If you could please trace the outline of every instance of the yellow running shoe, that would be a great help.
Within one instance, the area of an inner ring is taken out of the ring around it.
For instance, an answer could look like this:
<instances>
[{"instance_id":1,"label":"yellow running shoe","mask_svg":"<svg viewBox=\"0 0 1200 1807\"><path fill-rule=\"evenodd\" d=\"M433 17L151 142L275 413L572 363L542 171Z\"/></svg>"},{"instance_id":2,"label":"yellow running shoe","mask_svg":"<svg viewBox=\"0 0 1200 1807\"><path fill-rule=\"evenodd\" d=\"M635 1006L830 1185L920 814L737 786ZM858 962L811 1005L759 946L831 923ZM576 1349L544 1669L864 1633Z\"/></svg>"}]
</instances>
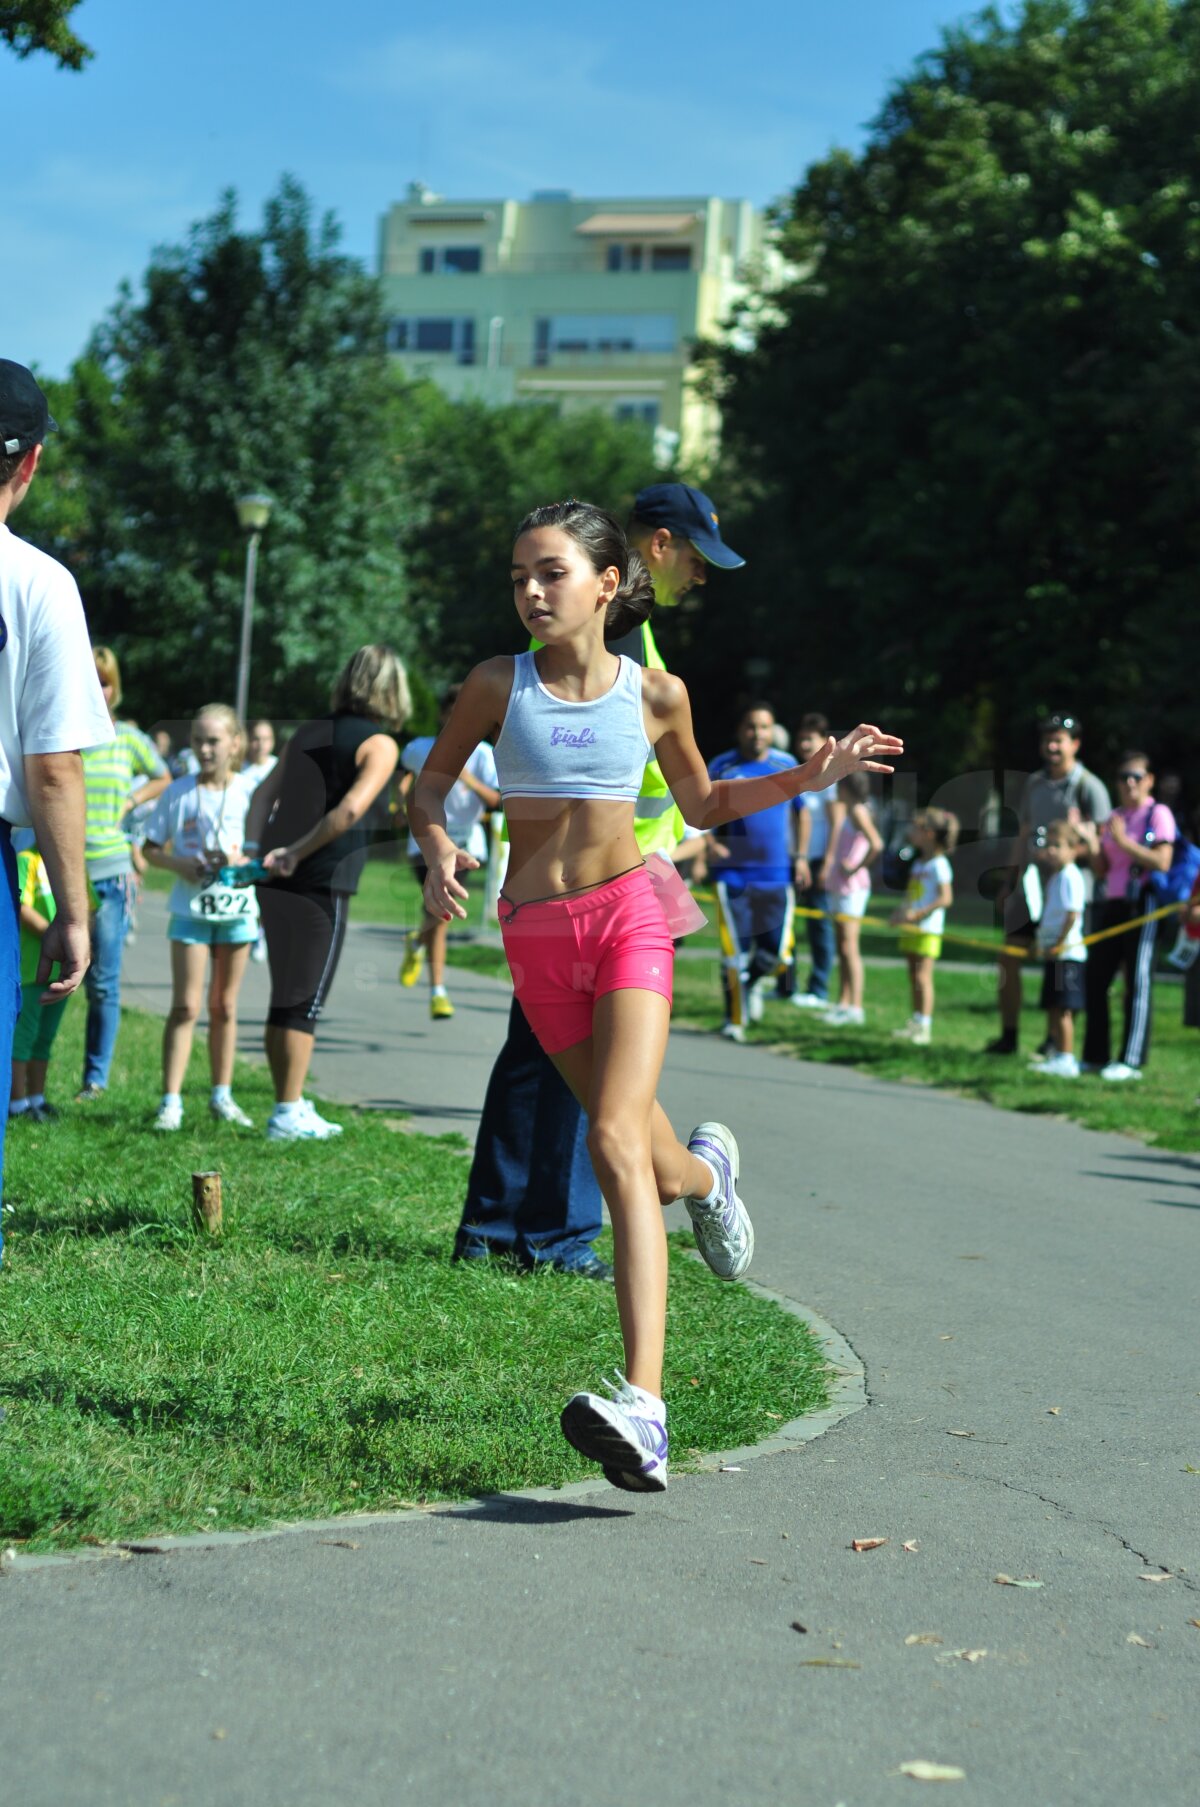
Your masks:
<instances>
[{"instance_id":1,"label":"yellow running shoe","mask_svg":"<svg viewBox=\"0 0 1200 1807\"><path fill-rule=\"evenodd\" d=\"M454 1007L449 997L443 994L432 996L430 1002L430 1015L433 1020L446 1020L452 1017L454 1013Z\"/></svg>"},{"instance_id":2,"label":"yellow running shoe","mask_svg":"<svg viewBox=\"0 0 1200 1807\"><path fill-rule=\"evenodd\" d=\"M424 950L419 931L413 930L406 937L404 957L399 970L399 983L406 988L410 988L416 984L422 970L424 958Z\"/></svg>"}]
</instances>

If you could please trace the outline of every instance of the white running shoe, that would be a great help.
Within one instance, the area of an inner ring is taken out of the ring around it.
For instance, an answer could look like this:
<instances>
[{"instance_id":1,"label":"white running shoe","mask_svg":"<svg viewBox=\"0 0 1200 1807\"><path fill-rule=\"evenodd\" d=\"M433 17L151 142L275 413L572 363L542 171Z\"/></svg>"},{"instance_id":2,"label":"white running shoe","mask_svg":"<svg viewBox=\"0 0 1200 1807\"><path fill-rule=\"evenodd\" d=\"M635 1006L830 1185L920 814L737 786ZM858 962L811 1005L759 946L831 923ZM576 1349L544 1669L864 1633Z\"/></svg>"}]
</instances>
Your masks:
<instances>
[{"instance_id":1,"label":"white running shoe","mask_svg":"<svg viewBox=\"0 0 1200 1807\"><path fill-rule=\"evenodd\" d=\"M711 1202L693 1196L684 1199L692 1224L697 1245L709 1268L722 1280L735 1280L747 1271L753 1255L754 1233L750 1218L736 1191L739 1168L738 1146L730 1130L718 1122L707 1122L698 1126L689 1137L688 1149L712 1168L718 1180L718 1197Z\"/></svg>"},{"instance_id":2,"label":"white running shoe","mask_svg":"<svg viewBox=\"0 0 1200 1807\"><path fill-rule=\"evenodd\" d=\"M342 1126L321 1118L309 1102L303 1099L299 1101L301 1108L284 1117L277 1109L271 1113L266 1126L267 1139L278 1141L289 1140L323 1140L330 1139L342 1133Z\"/></svg>"},{"instance_id":3,"label":"white running shoe","mask_svg":"<svg viewBox=\"0 0 1200 1807\"><path fill-rule=\"evenodd\" d=\"M764 996L766 984L766 980L764 976L755 981L747 989L748 1016L750 1023L757 1023L763 1019L765 1008L765 1001Z\"/></svg>"},{"instance_id":4,"label":"white running shoe","mask_svg":"<svg viewBox=\"0 0 1200 1807\"><path fill-rule=\"evenodd\" d=\"M1031 1060L1029 1066L1031 1071L1038 1072L1049 1076L1074 1079L1080 1077L1080 1067L1077 1056L1055 1051L1036 1062Z\"/></svg>"},{"instance_id":5,"label":"white running shoe","mask_svg":"<svg viewBox=\"0 0 1200 1807\"><path fill-rule=\"evenodd\" d=\"M731 1022L727 1022L722 1025L720 1033L723 1038L740 1044L745 1042L745 1030L743 1026Z\"/></svg>"},{"instance_id":6,"label":"white running shoe","mask_svg":"<svg viewBox=\"0 0 1200 1807\"><path fill-rule=\"evenodd\" d=\"M826 1025L835 1027L862 1026L865 1022L865 1012L862 1007L845 1006L837 1005L826 1011L822 1019Z\"/></svg>"},{"instance_id":7,"label":"white running shoe","mask_svg":"<svg viewBox=\"0 0 1200 1807\"><path fill-rule=\"evenodd\" d=\"M210 1099L210 1111L214 1118L242 1127L253 1127L253 1121L247 1114L233 1099L219 1099L221 1100Z\"/></svg>"},{"instance_id":8,"label":"white running shoe","mask_svg":"<svg viewBox=\"0 0 1200 1807\"><path fill-rule=\"evenodd\" d=\"M251 947L250 960L258 964L266 963L268 956L268 952L265 937L261 934Z\"/></svg>"},{"instance_id":9,"label":"white running shoe","mask_svg":"<svg viewBox=\"0 0 1200 1807\"><path fill-rule=\"evenodd\" d=\"M610 1484L627 1491L662 1492L667 1488L668 1441L665 1404L650 1393L633 1386L618 1374L615 1383L604 1382L613 1396L611 1401L587 1392L576 1393L567 1403L559 1420L566 1439L587 1458L600 1464Z\"/></svg>"},{"instance_id":10,"label":"white running shoe","mask_svg":"<svg viewBox=\"0 0 1200 1807\"><path fill-rule=\"evenodd\" d=\"M1141 1079L1143 1075L1141 1069L1133 1067L1123 1062L1111 1062L1100 1070L1100 1078L1110 1082L1124 1082Z\"/></svg>"},{"instance_id":11,"label":"white running shoe","mask_svg":"<svg viewBox=\"0 0 1200 1807\"><path fill-rule=\"evenodd\" d=\"M829 999L810 992L794 993L791 998L791 1002L794 1007L801 1009L817 1009L824 1010L829 1008Z\"/></svg>"},{"instance_id":12,"label":"white running shoe","mask_svg":"<svg viewBox=\"0 0 1200 1807\"><path fill-rule=\"evenodd\" d=\"M181 1103L164 1103L160 1105L152 1126L156 1131L173 1132L181 1130L183 1122L183 1109Z\"/></svg>"}]
</instances>

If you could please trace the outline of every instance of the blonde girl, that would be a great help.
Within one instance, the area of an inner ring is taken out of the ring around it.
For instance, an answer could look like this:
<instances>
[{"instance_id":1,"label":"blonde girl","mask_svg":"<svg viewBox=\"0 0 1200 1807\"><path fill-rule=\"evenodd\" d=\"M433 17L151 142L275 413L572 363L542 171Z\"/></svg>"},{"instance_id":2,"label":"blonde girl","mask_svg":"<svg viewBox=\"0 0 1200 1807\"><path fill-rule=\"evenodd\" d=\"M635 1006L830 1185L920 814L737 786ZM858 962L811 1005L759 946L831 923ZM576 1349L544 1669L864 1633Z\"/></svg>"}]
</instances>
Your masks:
<instances>
[{"instance_id":1,"label":"blonde girl","mask_svg":"<svg viewBox=\"0 0 1200 1807\"><path fill-rule=\"evenodd\" d=\"M474 750L485 739L492 741L512 846L499 914L516 996L539 1042L589 1115L588 1148L612 1219L616 1293L626 1361L610 1400L584 1391L573 1396L560 1416L564 1435L621 1489L662 1492L667 1482L667 1409L661 1396L668 1263L661 1207L683 1198L702 1253L717 1275L732 1280L747 1269L754 1245L749 1217L737 1193L739 1147L726 1125L706 1122L680 1143L655 1097L671 1016L673 946L665 915L634 835L634 812L646 761L655 757L687 822L713 828L840 779L847 771L889 769L874 762L900 750L900 742L867 725L782 773L736 780L711 780L695 743L685 687L668 672L644 668L606 646L647 618L655 597L648 573L612 515L575 499L534 510L519 526L511 559L514 601L524 632L542 644L537 651L489 659L471 671L414 787L409 820L427 868L424 903L431 916L465 917L466 890L457 875L477 864L445 830L445 799Z\"/></svg>"},{"instance_id":2,"label":"blonde girl","mask_svg":"<svg viewBox=\"0 0 1200 1807\"><path fill-rule=\"evenodd\" d=\"M911 839L916 852L908 883L905 903L890 919L902 929L898 944L908 963L913 1009L908 1023L893 1034L920 1046L930 1044L934 1002L934 963L940 955L946 912L953 902L951 857L960 832L958 819L949 811L934 808L918 812L911 821Z\"/></svg>"},{"instance_id":3,"label":"blonde girl","mask_svg":"<svg viewBox=\"0 0 1200 1807\"><path fill-rule=\"evenodd\" d=\"M168 940L170 944L173 996L163 1035L163 1098L153 1125L160 1132L178 1131L183 1125L182 1090L207 977L211 1081L210 1112L218 1119L245 1127L252 1121L233 1099L231 1087L237 1032L236 1002L251 947L258 935L258 906L252 888L231 889L216 882L219 867L243 863L246 818L255 787L240 774L246 735L232 708L212 703L201 710L193 722L191 744L199 769L172 782L158 801L145 827L144 853L149 863L176 875L169 902Z\"/></svg>"},{"instance_id":4,"label":"blonde girl","mask_svg":"<svg viewBox=\"0 0 1200 1807\"><path fill-rule=\"evenodd\" d=\"M837 799L845 811L826 863L825 878L830 914L833 915L840 976L839 1002L822 1018L826 1024L837 1027L861 1025L865 1019L863 1006L864 977L860 946L861 920L867 910L871 889L869 867L883 850L882 839L875 825L869 802L869 782L863 773L851 773L837 785Z\"/></svg>"}]
</instances>

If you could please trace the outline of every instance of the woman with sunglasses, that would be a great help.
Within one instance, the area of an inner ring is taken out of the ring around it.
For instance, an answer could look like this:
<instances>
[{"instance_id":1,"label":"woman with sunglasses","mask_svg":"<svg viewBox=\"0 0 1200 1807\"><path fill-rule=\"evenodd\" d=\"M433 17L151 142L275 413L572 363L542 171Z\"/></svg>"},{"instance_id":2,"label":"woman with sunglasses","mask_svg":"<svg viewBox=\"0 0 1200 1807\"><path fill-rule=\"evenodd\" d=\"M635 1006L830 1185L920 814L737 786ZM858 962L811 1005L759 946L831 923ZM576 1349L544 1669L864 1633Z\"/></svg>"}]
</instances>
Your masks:
<instances>
[{"instance_id":1,"label":"woman with sunglasses","mask_svg":"<svg viewBox=\"0 0 1200 1807\"><path fill-rule=\"evenodd\" d=\"M1155 949L1159 922L1150 921L1092 944L1087 965L1087 1017L1083 1059L1084 1070L1098 1071L1105 1081L1122 1082L1140 1079L1149 1046ZM1178 832L1171 810L1153 798L1154 773L1146 753L1130 750L1123 755L1117 774L1118 805L1102 832L1094 866L1100 885L1096 932L1135 922L1154 907L1147 889L1150 873L1169 869ZM1111 1059L1109 991L1118 970L1125 976L1124 1025L1121 1053L1115 1061Z\"/></svg>"}]
</instances>

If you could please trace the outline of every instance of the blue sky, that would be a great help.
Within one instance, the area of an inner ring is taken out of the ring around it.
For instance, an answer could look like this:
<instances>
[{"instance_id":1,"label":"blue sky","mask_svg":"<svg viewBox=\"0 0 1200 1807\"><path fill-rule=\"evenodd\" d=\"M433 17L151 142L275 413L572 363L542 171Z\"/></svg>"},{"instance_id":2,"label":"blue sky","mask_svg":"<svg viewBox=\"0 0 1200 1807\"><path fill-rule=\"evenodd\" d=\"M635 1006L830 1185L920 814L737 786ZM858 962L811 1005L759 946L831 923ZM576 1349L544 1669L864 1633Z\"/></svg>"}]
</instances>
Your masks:
<instances>
[{"instance_id":1,"label":"blue sky","mask_svg":"<svg viewBox=\"0 0 1200 1807\"><path fill-rule=\"evenodd\" d=\"M701 0L690 6L620 0L589 9L535 0L411 7L386 0L204 0L83 0L74 22L97 56L80 76L0 51L0 109L6 122L5 178L0 196L0 255L9 277L0 304L0 350L53 376L63 374L126 277L137 286L154 245L179 241L229 185L240 193L243 219L257 222L263 201L287 170L343 222L345 249L373 264L378 218L414 177L449 196L527 195L536 188L568 188L581 195L714 193L766 203L795 185L806 165L836 143L857 145L891 82L938 41L941 27L977 10L968 0L770 0L737 7Z\"/></svg>"}]
</instances>

